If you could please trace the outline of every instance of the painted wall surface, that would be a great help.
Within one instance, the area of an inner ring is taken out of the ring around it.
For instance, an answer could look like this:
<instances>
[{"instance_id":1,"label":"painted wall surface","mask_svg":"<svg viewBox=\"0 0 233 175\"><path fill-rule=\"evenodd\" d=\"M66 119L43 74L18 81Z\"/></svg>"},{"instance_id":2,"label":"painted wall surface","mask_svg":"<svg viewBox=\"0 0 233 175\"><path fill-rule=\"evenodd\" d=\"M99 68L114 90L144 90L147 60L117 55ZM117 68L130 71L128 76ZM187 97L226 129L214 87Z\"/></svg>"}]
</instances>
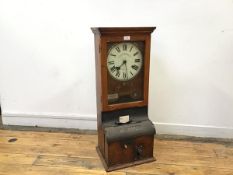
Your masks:
<instances>
[{"instance_id":1,"label":"painted wall surface","mask_svg":"<svg viewBox=\"0 0 233 175\"><path fill-rule=\"evenodd\" d=\"M7 1L0 1L0 97L3 113L3 124L48 126L52 127L68 127L86 129L96 129L95 80L94 39L90 27L105 26L157 26L156 30L152 35L149 108L149 116L155 123L158 133L216 137L233 137L233 0L197 0L193 1L183 0L120 0L116 1L110 0L90 0L80 1L70 0L66 1L62 0L22 1L11 0Z\"/></svg>"}]
</instances>

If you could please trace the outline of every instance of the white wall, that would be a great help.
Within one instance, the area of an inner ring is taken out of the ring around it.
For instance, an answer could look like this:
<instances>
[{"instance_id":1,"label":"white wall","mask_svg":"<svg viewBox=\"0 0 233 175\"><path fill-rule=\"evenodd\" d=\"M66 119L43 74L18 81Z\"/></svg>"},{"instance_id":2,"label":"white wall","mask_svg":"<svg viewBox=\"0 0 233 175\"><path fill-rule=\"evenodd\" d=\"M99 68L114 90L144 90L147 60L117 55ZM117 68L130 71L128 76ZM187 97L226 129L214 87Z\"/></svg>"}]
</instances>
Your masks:
<instances>
[{"instance_id":1,"label":"white wall","mask_svg":"<svg viewBox=\"0 0 233 175\"><path fill-rule=\"evenodd\" d=\"M103 0L67 1L63 0L25 1L10 0L8 1L0 1L0 98L2 105L4 124L29 125L91 129L96 128L94 49L93 35L89 27L96 26L158 26L152 37L152 41L149 112L151 118L156 124L158 133L179 134L199 136L224 137L233 137L233 0L197 0L193 1L185 0Z\"/></svg>"}]
</instances>

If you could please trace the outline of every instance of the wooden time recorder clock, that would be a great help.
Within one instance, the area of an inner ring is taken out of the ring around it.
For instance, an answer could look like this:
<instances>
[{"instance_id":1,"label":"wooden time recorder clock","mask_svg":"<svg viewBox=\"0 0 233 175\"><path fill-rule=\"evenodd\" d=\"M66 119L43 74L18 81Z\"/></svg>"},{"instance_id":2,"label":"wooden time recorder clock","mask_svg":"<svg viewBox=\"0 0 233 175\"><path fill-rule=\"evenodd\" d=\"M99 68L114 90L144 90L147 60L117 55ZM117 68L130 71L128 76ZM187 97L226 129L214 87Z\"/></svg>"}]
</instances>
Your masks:
<instances>
[{"instance_id":1,"label":"wooden time recorder clock","mask_svg":"<svg viewBox=\"0 0 233 175\"><path fill-rule=\"evenodd\" d=\"M148 117L148 95L149 75L150 53L150 45L151 33L154 31L155 27L119 27L115 28L102 27L98 28L92 28L95 38L96 83L97 105L97 114L98 142L97 151L102 161L106 171L110 171L130 166L152 161L154 160L153 154L153 150L155 130L154 126Z\"/></svg>"}]
</instances>

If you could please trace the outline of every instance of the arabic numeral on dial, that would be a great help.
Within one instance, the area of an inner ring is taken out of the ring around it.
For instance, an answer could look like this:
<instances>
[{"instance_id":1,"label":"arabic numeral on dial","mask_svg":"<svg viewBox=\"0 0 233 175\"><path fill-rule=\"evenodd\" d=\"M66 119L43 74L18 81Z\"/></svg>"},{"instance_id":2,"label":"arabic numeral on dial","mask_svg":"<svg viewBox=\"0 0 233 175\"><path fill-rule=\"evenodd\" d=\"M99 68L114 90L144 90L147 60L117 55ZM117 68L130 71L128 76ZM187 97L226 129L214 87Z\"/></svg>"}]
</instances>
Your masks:
<instances>
[{"instance_id":1,"label":"arabic numeral on dial","mask_svg":"<svg viewBox=\"0 0 233 175\"><path fill-rule=\"evenodd\" d=\"M138 59L135 59L135 62L140 62L142 60Z\"/></svg>"},{"instance_id":2,"label":"arabic numeral on dial","mask_svg":"<svg viewBox=\"0 0 233 175\"><path fill-rule=\"evenodd\" d=\"M114 64L114 61L109 61L108 64Z\"/></svg>"}]
</instances>

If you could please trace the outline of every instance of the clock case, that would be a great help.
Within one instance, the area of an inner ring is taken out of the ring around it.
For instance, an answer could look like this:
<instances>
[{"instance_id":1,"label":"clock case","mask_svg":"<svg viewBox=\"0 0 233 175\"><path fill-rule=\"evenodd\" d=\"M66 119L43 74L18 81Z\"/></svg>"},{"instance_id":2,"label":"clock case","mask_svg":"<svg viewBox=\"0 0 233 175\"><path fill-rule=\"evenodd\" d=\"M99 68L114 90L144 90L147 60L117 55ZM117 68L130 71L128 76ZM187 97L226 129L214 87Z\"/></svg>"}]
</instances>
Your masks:
<instances>
[{"instance_id":1,"label":"clock case","mask_svg":"<svg viewBox=\"0 0 233 175\"><path fill-rule=\"evenodd\" d=\"M150 53L151 33L154 31L155 27L119 27L115 28L102 27L98 28L91 28L94 34L95 44L96 79L96 91L97 113L98 144L96 148L106 171L110 171L135 165L147 162L154 161L153 153L155 129L154 126L148 117L148 98L149 76ZM108 43L111 42L126 42L124 41L135 42L139 41L144 43L144 58L143 69L144 73L143 82L143 98L138 101L118 103L114 104L108 103L108 88L107 77L108 73L107 66ZM125 124L118 124L119 116L123 116L128 114L130 117L130 122Z\"/></svg>"}]
</instances>

